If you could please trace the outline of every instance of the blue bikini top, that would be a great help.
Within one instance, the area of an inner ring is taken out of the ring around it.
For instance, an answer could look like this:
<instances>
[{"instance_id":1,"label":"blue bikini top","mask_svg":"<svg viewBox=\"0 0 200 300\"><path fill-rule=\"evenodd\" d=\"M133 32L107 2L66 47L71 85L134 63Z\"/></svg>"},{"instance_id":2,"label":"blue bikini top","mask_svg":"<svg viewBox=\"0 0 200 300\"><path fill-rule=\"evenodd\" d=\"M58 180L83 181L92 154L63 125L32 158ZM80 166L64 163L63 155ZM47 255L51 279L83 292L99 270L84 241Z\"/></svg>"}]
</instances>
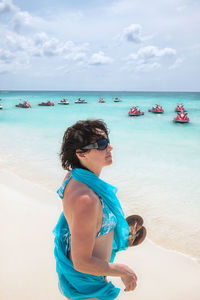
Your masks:
<instances>
[{"instance_id":1,"label":"blue bikini top","mask_svg":"<svg viewBox=\"0 0 200 300\"><path fill-rule=\"evenodd\" d=\"M116 226L117 222L117 218L115 216L108 207L105 203L104 204L101 198L100 198L103 210L103 216L102 225L100 230L96 237L98 237L106 234L112 231Z\"/></svg>"},{"instance_id":2,"label":"blue bikini top","mask_svg":"<svg viewBox=\"0 0 200 300\"><path fill-rule=\"evenodd\" d=\"M112 213L108 206L103 202L101 198L100 199L102 205L103 211L103 217L102 224L101 228L99 232L96 236L97 237L107 234L113 230L114 230L117 224L117 220L116 216ZM71 177L70 177L66 179L62 185L57 191L57 192L61 199L63 199L64 191L68 182Z\"/></svg>"}]
</instances>

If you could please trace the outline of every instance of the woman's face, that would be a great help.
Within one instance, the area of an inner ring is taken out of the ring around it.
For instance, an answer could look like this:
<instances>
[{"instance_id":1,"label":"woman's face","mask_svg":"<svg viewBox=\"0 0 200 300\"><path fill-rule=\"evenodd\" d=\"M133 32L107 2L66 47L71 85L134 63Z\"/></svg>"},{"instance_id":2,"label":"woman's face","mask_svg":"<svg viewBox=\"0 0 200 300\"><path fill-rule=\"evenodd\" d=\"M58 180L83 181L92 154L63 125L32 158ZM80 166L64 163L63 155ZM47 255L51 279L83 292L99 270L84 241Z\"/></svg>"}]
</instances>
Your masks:
<instances>
[{"instance_id":1,"label":"woman's face","mask_svg":"<svg viewBox=\"0 0 200 300\"><path fill-rule=\"evenodd\" d=\"M111 152L113 148L112 147L109 143L105 150L101 150L95 149L90 150L87 154L87 159L88 163L93 164L101 168L105 166L111 165L112 163L112 154Z\"/></svg>"},{"instance_id":2,"label":"woman's face","mask_svg":"<svg viewBox=\"0 0 200 300\"><path fill-rule=\"evenodd\" d=\"M112 163L112 156L111 152L113 148L112 147L109 143L106 148L105 150L92 149L87 152L83 153L83 155L81 156L79 156L79 158L83 165L92 170L93 169L101 169L105 166L111 165ZM98 134L99 136L100 134L103 140L105 138L107 138L107 136L103 130L97 129ZM97 140L101 139L100 137L90 143L95 143L96 141Z\"/></svg>"},{"instance_id":3,"label":"woman's face","mask_svg":"<svg viewBox=\"0 0 200 300\"><path fill-rule=\"evenodd\" d=\"M107 149L101 150L96 149L92 149L87 153L88 155L88 162L89 162L98 166L102 168L102 167L107 166L111 164L112 164L112 154L111 152L113 148L112 147L109 143L106 148ZM100 134L103 140L105 138L107 139L108 137L104 131L100 129L97 128L97 132L99 136ZM96 142L96 140L92 141L95 142ZM99 137L98 139L100 139Z\"/></svg>"}]
</instances>

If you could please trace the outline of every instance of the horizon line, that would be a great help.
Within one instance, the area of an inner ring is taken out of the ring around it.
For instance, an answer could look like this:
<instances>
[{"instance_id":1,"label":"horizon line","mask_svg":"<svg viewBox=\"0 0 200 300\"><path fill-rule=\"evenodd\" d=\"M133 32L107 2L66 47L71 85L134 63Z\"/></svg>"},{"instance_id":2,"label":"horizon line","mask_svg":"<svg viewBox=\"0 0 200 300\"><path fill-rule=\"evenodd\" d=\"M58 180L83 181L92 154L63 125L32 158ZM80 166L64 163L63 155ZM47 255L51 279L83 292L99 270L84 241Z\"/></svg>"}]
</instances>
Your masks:
<instances>
[{"instance_id":1,"label":"horizon line","mask_svg":"<svg viewBox=\"0 0 200 300\"><path fill-rule=\"evenodd\" d=\"M130 92L137 93L135 92L144 93L155 92L160 93L158 92L169 93L190 93L194 92L195 93L199 93L200 91L193 91L195 90L189 91L176 91L172 90L168 91L162 90L151 90L147 91L137 90L53 90L41 89L36 90L30 89L25 90L19 89L2 89L0 92Z\"/></svg>"}]
</instances>

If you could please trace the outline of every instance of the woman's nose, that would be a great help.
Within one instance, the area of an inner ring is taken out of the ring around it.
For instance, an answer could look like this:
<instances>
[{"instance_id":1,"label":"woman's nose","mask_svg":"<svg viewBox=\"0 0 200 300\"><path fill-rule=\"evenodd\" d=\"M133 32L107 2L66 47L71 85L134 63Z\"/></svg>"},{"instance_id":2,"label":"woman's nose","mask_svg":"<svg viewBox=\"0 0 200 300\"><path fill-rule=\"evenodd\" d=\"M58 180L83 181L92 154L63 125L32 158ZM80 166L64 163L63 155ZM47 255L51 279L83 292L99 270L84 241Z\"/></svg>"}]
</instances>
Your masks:
<instances>
[{"instance_id":1,"label":"woman's nose","mask_svg":"<svg viewBox=\"0 0 200 300\"><path fill-rule=\"evenodd\" d=\"M108 153L109 152L113 150L113 147L109 144L111 143L109 143L106 149L107 149Z\"/></svg>"}]
</instances>

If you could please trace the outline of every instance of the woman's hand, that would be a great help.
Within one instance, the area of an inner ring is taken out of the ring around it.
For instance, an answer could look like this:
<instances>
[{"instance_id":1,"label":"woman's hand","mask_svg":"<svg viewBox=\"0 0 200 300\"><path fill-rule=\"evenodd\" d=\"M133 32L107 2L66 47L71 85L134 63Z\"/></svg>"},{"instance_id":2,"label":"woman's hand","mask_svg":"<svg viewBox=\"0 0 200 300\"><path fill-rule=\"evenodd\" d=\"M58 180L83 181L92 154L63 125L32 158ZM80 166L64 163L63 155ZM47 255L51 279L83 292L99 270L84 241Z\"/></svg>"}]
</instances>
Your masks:
<instances>
[{"instance_id":1,"label":"woman's hand","mask_svg":"<svg viewBox=\"0 0 200 300\"><path fill-rule=\"evenodd\" d=\"M125 270L126 268L127 274L121 276L121 279L125 286L124 292L125 290L125 292L129 291L133 291L136 287L137 283L137 277L133 270L126 266L124 266Z\"/></svg>"},{"instance_id":2,"label":"woman's hand","mask_svg":"<svg viewBox=\"0 0 200 300\"><path fill-rule=\"evenodd\" d=\"M134 275L125 275L121 276L121 279L125 286L124 292L125 290L125 292L129 291L133 291L136 287L137 283L136 285L137 280Z\"/></svg>"}]
</instances>

